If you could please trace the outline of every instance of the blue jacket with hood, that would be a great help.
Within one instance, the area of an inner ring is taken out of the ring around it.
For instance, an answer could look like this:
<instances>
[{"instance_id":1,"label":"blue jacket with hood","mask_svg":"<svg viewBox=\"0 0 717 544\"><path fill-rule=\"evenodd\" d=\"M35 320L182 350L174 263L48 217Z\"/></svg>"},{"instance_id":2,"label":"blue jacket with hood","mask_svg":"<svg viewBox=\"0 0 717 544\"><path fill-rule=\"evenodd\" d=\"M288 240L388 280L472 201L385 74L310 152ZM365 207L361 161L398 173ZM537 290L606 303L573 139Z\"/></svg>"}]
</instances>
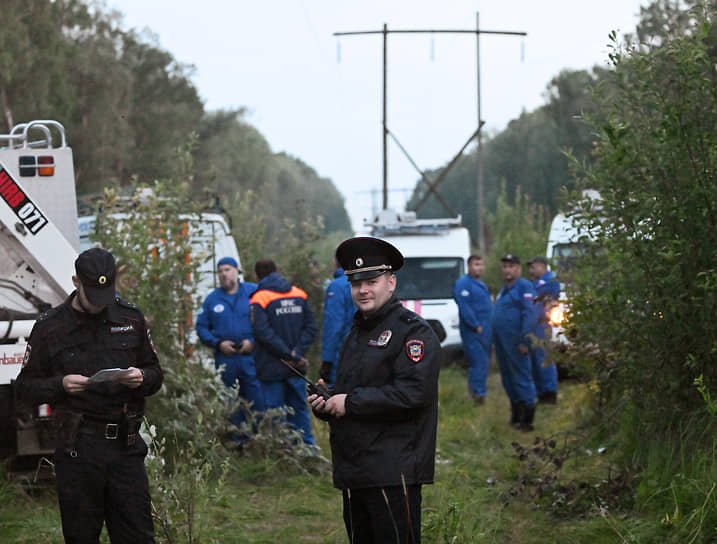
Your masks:
<instances>
[{"instance_id":1,"label":"blue jacket with hood","mask_svg":"<svg viewBox=\"0 0 717 544\"><path fill-rule=\"evenodd\" d=\"M305 292L291 284L277 272L273 272L259 282L258 289L251 298L250 303L251 322L256 343L255 358L257 377L263 381L282 381L293 375L280 360L296 361L303 357L317 336L317 325Z\"/></svg>"},{"instance_id":2,"label":"blue jacket with hood","mask_svg":"<svg viewBox=\"0 0 717 544\"><path fill-rule=\"evenodd\" d=\"M353 324L354 316L357 310L351 296L351 285L341 267L334 272L334 279L327 288L324 303L322 334L322 361L327 361L336 364L338 360L340 350L346 337Z\"/></svg>"},{"instance_id":3,"label":"blue jacket with hood","mask_svg":"<svg viewBox=\"0 0 717 544\"><path fill-rule=\"evenodd\" d=\"M256 289L258 285L248 282L240 282L236 294L228 294L220 287L215 289L207 296L197 317L196 326L196 331L202 343L214 349L216 367L234 360L252 361L252 355L243 355L227 356L221 353L218 348L219 343L224 340L232 340L238 344L245 339L253 340L253 336L249 313L249 299Z\"/></svg>"}]
</instances>

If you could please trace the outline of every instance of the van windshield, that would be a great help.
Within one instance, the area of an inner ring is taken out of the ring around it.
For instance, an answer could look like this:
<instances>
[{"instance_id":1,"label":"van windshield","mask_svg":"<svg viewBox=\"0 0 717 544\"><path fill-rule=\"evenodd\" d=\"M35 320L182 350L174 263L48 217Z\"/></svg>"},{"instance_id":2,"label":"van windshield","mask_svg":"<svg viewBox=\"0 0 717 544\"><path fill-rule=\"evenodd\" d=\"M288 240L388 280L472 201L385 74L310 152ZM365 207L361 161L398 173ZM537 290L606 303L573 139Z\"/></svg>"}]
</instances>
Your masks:
<instances>
[{"instance_id":1,"label":"van windshield","mask_svg":"<svg viewBox=\"0 0 717 544\"><path fill-rule=\"evenodd\" d=\"M464 260L459 257L438 258L434 257L423 257L421 258L406 258L403 267L396 272L397 280L397 297L402 300L425 299L451 299L454 282L464 274Z\"/></svg>"},{"instance_id":2,"label":"van windshield","mask_svg":"<svg viewBox=\"0 0 717 544\"><path fill-rule=\"evenodd\" d=\"M552 255L552 269L555 274L560 276L565 281L567 281L567 276L574 271L577 267L580 259L585 256L589 248L589 244L585 242L571 242L569 243L556 244L553 248Z\"/></svg>"}]
</instances>

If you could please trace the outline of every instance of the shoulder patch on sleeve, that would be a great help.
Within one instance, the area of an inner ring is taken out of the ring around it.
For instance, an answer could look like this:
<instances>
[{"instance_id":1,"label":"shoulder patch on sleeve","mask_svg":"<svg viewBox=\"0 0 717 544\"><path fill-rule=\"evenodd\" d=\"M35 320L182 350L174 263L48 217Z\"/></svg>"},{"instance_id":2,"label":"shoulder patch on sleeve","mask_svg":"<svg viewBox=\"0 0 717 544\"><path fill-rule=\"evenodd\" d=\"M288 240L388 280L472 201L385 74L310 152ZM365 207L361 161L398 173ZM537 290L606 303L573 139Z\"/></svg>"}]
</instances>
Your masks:
<instances>
[{"instance_id":1,"label":"shoulder patch on sleeve","mask_svg":"<svg viewBox=\"0 0 717 544\"><path fill-rule=\"evenodd\" d=\"M417 364L423 357L425 353L425 345L423 341L419 339L409 339L405 344L407 356Z\"/></svg>"}]
</instances>

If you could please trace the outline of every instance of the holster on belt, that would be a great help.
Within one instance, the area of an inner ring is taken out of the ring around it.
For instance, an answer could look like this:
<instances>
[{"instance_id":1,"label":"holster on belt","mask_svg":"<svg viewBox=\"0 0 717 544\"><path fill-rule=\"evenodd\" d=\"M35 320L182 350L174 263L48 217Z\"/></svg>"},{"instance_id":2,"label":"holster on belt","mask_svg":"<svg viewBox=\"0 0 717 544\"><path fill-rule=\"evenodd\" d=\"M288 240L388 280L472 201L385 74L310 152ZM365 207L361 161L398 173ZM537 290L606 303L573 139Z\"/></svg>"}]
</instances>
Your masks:
<instances>
[{"instance_id":1,"label":"holster on belt","mask_svg":"<svg viewBox=\"0 0 717 544\"><path fill-rule=\"evenodd\" d=\"M137 442L139 435L139 431L142 421L142 416L132 412L124 412L120 425L120 430L119 435L124 441L126 446L129 447L133 446Z\"/></svg>"},{"instance_id":2,"label":"holster on belt","mask_svg":"<svg viewBox=\"0 0 717 544\"><path fill-rule=\"evenodd\" d=\"M82 414L65 409L58 409L54 412L56 427L56 444L58 448L62 448L69 451L75 448L79 428L80 428L83 418Z\"/></svg>"}]
</instances>

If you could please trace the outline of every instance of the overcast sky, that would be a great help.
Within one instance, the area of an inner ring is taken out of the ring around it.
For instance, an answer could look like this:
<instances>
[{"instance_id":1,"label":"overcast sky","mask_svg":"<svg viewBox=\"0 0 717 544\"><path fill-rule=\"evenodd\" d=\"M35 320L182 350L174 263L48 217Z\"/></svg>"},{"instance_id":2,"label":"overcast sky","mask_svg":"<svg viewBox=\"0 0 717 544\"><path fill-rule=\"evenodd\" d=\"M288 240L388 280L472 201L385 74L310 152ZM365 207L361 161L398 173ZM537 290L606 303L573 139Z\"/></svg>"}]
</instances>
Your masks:
<instances>
[{"instance_id":1,"label":"overcast sky","mask_svg":"<svg viewBox=\"0 0 717 544\"><path fill-rule=\"evenodd\" d=\"M330 177L344 196L355 228L381 204L382 166L382 36L374 35L335 38L333 32L381 30L386 22L389 30L424 29L476 29L476 12L480 13L480 30L527 32L526 37L483 34L480 38L481 111L487 133L502 130L510 120L543 104L547 82L564 69L585 69L607 63L609 31L633 32L640 9L648 0L442 0L134 0L107 0L109 7L124 13L124 28L151 29L161 47L171 52L179 62L195 65L193 80L207 109L247 107L247 120L259 129L275 151L284 151L303 160L325 177ZM457 35L395 34L388 37L388 126L421 169L441 167L453 157L477 127L476 42L474 34ZM400 209L419 176L398 148L389 140L389 205Z\"/></svg>"}]
</instances>

